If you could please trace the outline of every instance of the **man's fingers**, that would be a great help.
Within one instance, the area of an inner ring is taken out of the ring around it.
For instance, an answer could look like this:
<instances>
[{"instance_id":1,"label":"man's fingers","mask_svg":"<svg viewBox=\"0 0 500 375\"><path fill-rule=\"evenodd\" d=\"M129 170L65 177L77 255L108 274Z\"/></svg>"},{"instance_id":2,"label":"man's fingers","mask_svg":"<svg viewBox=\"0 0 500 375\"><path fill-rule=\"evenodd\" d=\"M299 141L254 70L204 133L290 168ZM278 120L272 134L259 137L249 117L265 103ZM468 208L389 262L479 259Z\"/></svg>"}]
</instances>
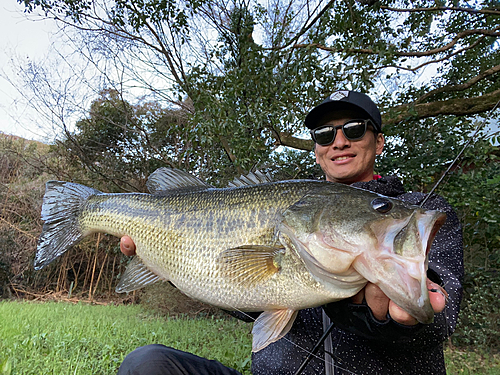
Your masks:
<instances>
[{"instance_id":1,"label":"man's fingers","mask_svg":"<svg viewBox=\"0 0 500 375\"><path fill-rule=\"evenodd\" d=\"M435 283L427 279L427 285L429 292L429 299L435 313L439 313L439 312L443 311L446 305L446 301L448 296L446 291L442 287Z\"/></svg>"},{"instance_id":2,"label":"man's fingers","mask_svg":"<svg viewBox=\"0 0 500 375\"><path fill-rule=\"evenodd\" d=\"M365 289L363 287L357 294L352 297L351 298L352 303L357 304L362 304L362 303L364 299L364 294Z\"/></svg>"},{"instance_id":3,"label":"man's fingers","mask_svg":"<svg viewBox=\"0 0 500 375\"><path fill-rule=\"evenodd\" d=\"M447 295L446 291L442 287L435 283L427 279L427 285L429 292L429 299L435 313L439 313L445 308ZM407 312L391 301L389 305L389 313L392 319L401 324L408 325L412 325L417 324L417 320L407 313Z\"/></svg>"},{"instance_id":4,"label":"man's fingers","mask_svg":"<svg viewBox=\"0 0 500 375\"><path fill-rule=\"evenodd\" d=\"M406 325L414 325L418 323L418 321L404 310L397 305L393 302L391 301L389 305L389 314L393 320L401 324Z\"/></svg>"},{"instance_id":5,"label":"man's fingers","mask_svg":"<svg viewBox=\"0 0 500 375\"><path fill-rule=\"evenodd\" d=\"M377 320L384 321L387 319L387 314L389 310L389 304L390 300L382 291L379 287L372 283L368 283L365 288L365 297L367 305L370 307L374 316Z\"/></svg>"},{"instance_id":6,"label":"man's fingers","mask_svg":"<svg viewBox=\"0 0 500 375\"><path fill-rule=\"evenodd\" d=\"M367 304L370 308L376 320L385 321L388 313L394 321L404 325L414 325L418 323L418 321L388 298L376 284L368 283L364 289L363 289L351 298L352 302L357 304L361 304L364 298ZM438 313L445 309L446 304L447 294L445 290L437 284L427 280L427 285L429 292L429 299L435 313Z\"/></svg>"},{"instance_id":7,"label":"man's fingers","mask_svg":"<svg viewBox=\"0 0 500 375\"><path fill-rule=\"evenodd\" d=\"M127 256L130 256L135 255L135 251L136 249L135 245L133 241L130 237L126 236L123 236L120 241L120 248L121 252Z\"/></svg>"}]
</instances>

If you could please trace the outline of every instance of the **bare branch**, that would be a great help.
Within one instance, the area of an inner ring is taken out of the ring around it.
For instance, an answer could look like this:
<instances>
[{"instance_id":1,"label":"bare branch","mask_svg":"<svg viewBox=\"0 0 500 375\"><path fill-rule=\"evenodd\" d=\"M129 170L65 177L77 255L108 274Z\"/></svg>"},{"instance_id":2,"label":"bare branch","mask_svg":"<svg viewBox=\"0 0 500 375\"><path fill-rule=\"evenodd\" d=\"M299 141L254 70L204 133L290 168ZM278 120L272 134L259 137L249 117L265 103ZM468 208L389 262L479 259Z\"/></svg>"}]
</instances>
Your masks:
<instances>
[{"instance_id":1,"label":"bare branch","mask_svg":"<svg viewBox=\"0 0 500 375\"><path fill-rule=\"evenodd\" d=\"M458 116L472 115L486 112L494 107L500 98L500 89L481 96L469 98L461 98L417 104L411 103L394 107L389 111L383 115L383 122L385 125L398 123L409 117L421 119L441 115L448 115L452 114Z\"/></svg>"},{"instance_id":2,"label":"bare branch","mask_svg":"<svg viewBox=\"0 0 500 375\"><path fill-rule=\"evenodd\" d=\"M487 36L500 36L500 26L492 30L482 29L478 29L466 30L457 34L449 43L441 47L426 51L395 52L394 53L395 56L404 57L423 57L438 54L447 51L457 44L458 41L470 35L482 35L482 37ZM359 54L378 54L378 51L371 49L359 49L353 48L345 49L328 47L318 43L312 43L310 44L295 44L292 48L309 48L314 47L325 51L337 53L341 52Z\"/></svg>"},{"instance_id":3,"label":"bare branch","mask_svg":"<svg viewBox=\"0 0 500 375\"><path fill-rule=\"evenodd\" d=\"M323 15L323 14L327 12L330 7L334 4L336 0L330 0L316 16L309 24L304 24L304 25L301 30L297 33L295 37L290 40L289 42L282 46L269 48L271 50L277 50L286 48L290 46L294 43L303 35L313 26L314 26Z\"/></svg>"},{"instance_id":4,"label":"bare branch","mask_svg":"<svg viewBox=\"0 0 500 375\"><path fill-rule=\"evenodd\" d=\"M420 103L430 97L437 94L445 92L460 91L464 91L485 78L500 72L500 65L498 65L486 70L462 84L450 86L445 86L431 91L427 93L418 99L415 103L416 104Z\"/></svg>"},{"instance_id":5,"label":"bare branch","mask_svg":"<svg viewBox=\"0 0 500 375\"><path fill-rule=\"evenodd\" d=\"M441 7L419 8L413 8L409 9L399 8L394 8L386 6L380 6L380 9L397 12L424 12L428 11L432 12L455 11L464 12L472 14L500 15L500 11L495 9L480 9L457 7Z\"/></svg>"}]
</instances>

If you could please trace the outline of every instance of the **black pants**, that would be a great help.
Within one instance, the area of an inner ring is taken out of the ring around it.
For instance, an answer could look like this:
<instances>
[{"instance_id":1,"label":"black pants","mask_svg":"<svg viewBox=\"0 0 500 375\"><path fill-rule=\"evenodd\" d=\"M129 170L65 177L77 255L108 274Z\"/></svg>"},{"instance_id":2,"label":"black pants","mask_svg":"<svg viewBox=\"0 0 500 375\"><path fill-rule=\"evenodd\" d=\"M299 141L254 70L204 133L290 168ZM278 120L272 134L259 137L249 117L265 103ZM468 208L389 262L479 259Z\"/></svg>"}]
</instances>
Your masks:
<instances>
[{"instance_id":1,"label":"black pants","mask_svg":"<svg viewBox=\"0 0 500 375\"><path fill-rule=\"evenodd\" d=\"M166 346L157 344L153 344L137 348L126 356L119 369L118 375L197 375L195 374L204 375L241 375L239 372L233 369L226 367L217 361L204 358Z\"/></svg>"}]
</instances>

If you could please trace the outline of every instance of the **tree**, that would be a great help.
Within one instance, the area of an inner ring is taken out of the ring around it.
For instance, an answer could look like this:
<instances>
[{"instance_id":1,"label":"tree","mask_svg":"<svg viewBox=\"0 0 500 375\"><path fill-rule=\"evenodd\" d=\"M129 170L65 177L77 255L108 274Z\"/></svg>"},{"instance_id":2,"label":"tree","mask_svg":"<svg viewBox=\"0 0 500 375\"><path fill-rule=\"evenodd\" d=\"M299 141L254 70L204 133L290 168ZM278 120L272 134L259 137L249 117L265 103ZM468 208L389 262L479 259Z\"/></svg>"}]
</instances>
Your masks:
<instances>
[{"instance_id":1,"label":"tree","mask_svg":"<svg viewBox=\"0 0 500 375\"><path fill-rule=\"evenodd\" d=\"M113 51L126 64L129 75L149 89L176 103L173 88L180 96L192 98L195 112L210 110L212 115L223 116L235 112L238 118L255 117L265 109L273 118L254 121L254 130L265 129L257 136L262 143L272 143L304 150L311 150L311 142L295 137L307 110L329 92L338 88L352 88L375 92L385 111L384 122L390 126L410 118L419 119L448 114L463 116L485 113L500 99L498 41L500 34L500 6L493 0L472 5L466 1L353 1L273 1L266 8L257 2L198 0L171 1L149 0L139 2L130 0L19 0L31 12L38 8L76 29L106 38L108 49L102 53ZM223 137L218 141L233 162L240 163L233 148L228 150ZM146 78L146 71L155 72L155 85ZM243 102L252 102L252 106L238 106Z\"/></svg>"},{"instance_id":2,"label":"tree","mask_svg":"<svg viewBox=\"0 0 500 375\"><path fill-rule=\"evenodd\" d=\"M74 166L86 169L88 173L81 175L81 179L90 178L95 185L98 180L109 189L109 180L115 184L114 190L144 191L146 178L156 169L164 164L177 168L191 168L190 160L193 146L188 139L189 129L183 112L164 109L154 103L147 102L131 106L116 90L102 90L99 97L92 102L88 115L76 122L74 132L65 128L65 138L58 143L58 151L66 158L72 160Z\"/></svg>"}]
</instances>

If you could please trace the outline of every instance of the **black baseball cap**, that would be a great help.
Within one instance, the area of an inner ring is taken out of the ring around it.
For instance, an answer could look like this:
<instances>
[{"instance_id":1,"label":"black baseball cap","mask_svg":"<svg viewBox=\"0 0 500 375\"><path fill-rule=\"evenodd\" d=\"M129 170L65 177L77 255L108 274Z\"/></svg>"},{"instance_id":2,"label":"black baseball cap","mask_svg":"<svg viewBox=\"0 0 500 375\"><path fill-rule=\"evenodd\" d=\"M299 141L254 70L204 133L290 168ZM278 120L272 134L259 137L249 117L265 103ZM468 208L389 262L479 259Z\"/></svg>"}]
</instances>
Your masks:
<instances>
[{"instance_id":1,"label":"black baseball cap","mask_svg":"<svg viewBox=\"0 0 500 375\"><path fill-rule=\"evenodd\" d=\"M380 112L374 102L365 94L358 92L345 90L347 91L338 91L333 93L329 96L320 104L311 110L305 118L305 125L310 129L314 129L321 125L320 122L327 114L335 111L346 110L353 110L360 113L362 117L371 119L373 123L376 132L381 133L382 131L382 121Z\"/></svg>"}]
</instances>

